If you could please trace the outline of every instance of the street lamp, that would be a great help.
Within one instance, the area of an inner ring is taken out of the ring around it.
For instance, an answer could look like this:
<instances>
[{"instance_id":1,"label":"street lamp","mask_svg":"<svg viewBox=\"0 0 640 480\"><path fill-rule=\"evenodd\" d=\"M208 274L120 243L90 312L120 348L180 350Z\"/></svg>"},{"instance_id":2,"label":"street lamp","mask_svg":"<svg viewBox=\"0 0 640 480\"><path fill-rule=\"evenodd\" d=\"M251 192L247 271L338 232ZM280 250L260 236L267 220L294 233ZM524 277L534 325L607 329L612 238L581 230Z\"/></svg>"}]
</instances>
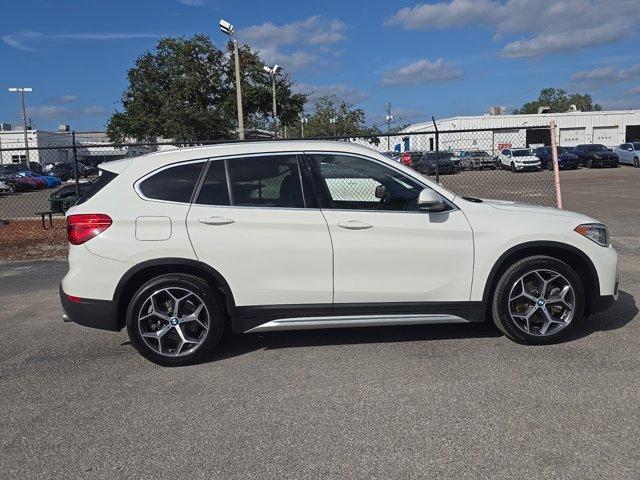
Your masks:
<instances>
[{"instance_id":1,"label":"street lamp","mask_svg":"<svg viewBox=\"0 0 640 480\"><path fill-rule=\"evenodd\" d=\"M239 60L238 43L236 38L235 29L233 25L222 18L219 23L220 30L231 38L234 46L235 72L235 77L237 100L237 111L238 121L239 139L243 141L245 137L244 126L241 85L240 78L240 67Z\"/></svg>"},{"instance_id":2,"label":"street lamp","mask_svg":"<svg viewBox=\"0 0 640 480\"><path fill-rule=\"evenodd\" d=\"M301 138L304 138L304 128L305 124L308 124L309 118L305 116L304 116L300 118L301 122Z\"/></svg>"},{"instance_id":3,"label":"street lamp","mask_svg":"<svg viewBox=\"0 0 640 480\"><path fill-rule=\"evenodd\" d=\"M8 89L10 93L20 93L21 99L21 107L23 120L24 134L24 141L26 156L26 166L30 171L30 159L28 143L27 126L27 121L25 104L24 95L25 92L32 92L32 88L28 87L21 87L17 88L13 87Z\"/></svg>"},{"instance_id":4,"label":"street lamp","mask_svg":"<svg viewBox=\"0 0 640 480\"><path fill-rule=\"evenodd\" d=\"M333 131L335 137L337 134L337 118L335 117L330 117L329 119L329 123L333 125Z\"/></svg>"},{"instance_id":5,"label":"street lamp","mask_svg":"<svg viewBox=\"0 0 640 480\"><path fill-rule=\"evenodd\" d=\"M276 138L278 130L277 125L277 114L276 91L276 77L283 68L276 64L273 67L263 66L263 70L272 77L272 96L273 106L272 108L274 128L274 138Z\"/></svg>"}]
</instances>

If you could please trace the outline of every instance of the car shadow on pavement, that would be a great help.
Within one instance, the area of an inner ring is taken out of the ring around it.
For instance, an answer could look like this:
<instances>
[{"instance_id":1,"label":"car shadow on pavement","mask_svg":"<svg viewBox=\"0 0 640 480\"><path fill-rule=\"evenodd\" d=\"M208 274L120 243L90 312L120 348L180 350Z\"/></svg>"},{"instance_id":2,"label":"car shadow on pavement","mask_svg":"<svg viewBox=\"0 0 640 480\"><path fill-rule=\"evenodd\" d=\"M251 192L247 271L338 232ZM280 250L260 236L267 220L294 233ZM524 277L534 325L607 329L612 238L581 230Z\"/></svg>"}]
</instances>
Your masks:
<instances>
[{"instance_id":1,"label":"car shadow on pavement","mask_svg":"<svg viewBox=\"0 0 640 480\"><path fill-rule=\"evenodd\" d=\"M375 343L394 343L420 341L474 338L498 337L502 335L492 323L466 323L464 324L446 324L355 328L345 328L318 330L283 331L248 334L226 334L213 357L209 361L222 360L249 353L258 350L275 349L301 347L326 346Z\"/></svg>"},{"instance_id":2,"label":"car shadow on pavement","mask_svg":"<svg viewBox=\"0 0 640 480\"><path fill-rule=\"evenodd\" d=\"M570 332L566 341L576 340L590 335L596 332L616 330L625 326L637 317L639 310L634 297L630 294L624 291L620 290L618 299L611 308L603 312L584 319Z\"/></svg>"}]
</instances>

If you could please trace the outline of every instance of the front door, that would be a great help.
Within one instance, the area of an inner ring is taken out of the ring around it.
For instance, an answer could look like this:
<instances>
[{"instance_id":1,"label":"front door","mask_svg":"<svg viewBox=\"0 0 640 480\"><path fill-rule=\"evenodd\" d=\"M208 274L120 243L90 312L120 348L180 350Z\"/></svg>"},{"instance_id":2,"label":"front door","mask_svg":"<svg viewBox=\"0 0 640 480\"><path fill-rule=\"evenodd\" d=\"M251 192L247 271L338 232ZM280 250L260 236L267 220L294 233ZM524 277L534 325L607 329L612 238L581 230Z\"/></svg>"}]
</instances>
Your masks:
<instances>
[{"instance_id":1,"label":"front door","mask_svg":"<svg viewBox=\"0 0 640 480\"><path fill-rule=\"evenodd\" d=\"M303 192L298 156L294 154L275 154L212 160L199 194L188 213L187 224L189 235L198 259L216 269L228 282L238 307L243 308L252 316L279 315L284 311L276 307L315 306L317 313L330 312L332 299L332 254L330 237L324 217L318 208L310 208Z\"/></svg>"},{"instance_id":2,"label":"front door","mask_svg":"<svg viewBox=\"0 0 640 480\"><path fill-rule=\"evenodd\" d=\"M472 231L463 213L452 205L448 212L429 214L418 210L417 197L424 186L390 166L370 158L335 153L307 153L306 157L315 173L317 189L322 200L322 211L328 223L334 251L334 313L353 311L394 312L407 311L407 305L441 306L445 309L455 303L459 307L469 301L474 261Z\"/></svg>"}]
</instances>

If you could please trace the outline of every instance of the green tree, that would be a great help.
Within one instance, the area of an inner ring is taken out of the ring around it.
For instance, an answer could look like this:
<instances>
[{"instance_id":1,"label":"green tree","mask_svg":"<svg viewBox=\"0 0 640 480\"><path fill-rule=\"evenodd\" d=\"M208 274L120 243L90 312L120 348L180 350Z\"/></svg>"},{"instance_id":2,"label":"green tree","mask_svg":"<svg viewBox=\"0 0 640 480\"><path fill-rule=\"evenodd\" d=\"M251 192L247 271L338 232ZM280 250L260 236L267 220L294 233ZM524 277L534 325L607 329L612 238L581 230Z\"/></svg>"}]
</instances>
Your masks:
<instances>
[{"instance_id":1,"label":"green tree","mask_svg":"<svg viewBox=\"0 0 640 480\"><path fill-rule=\"evenodd\" d=\"M520 108L514 110L513 114L528 114L537 113L539 107L550 107L551 113L560 113L569 111L571 105L575 105L579 111L597 111L601 110L601 106L593 102L591 95L587 94L581 94L577 93L569 94L563 89L550 88L546 88L541 90L540 94L537 100L531 101L526 103Z\"/></svg>"},{"instance_id":2,"label":"green tree","mask_svg":"<svg viewBox=\"0 0 640 480\"><path fill-rule=\"evenodd\" d=\"M237 123L234 62L231 42L226 47L226 52L218 48L204 35L196 35L191 38L160 38L154 52L145 52L137 59L134 66L128 72L128 85L122 95L122 111L116 111L108 121L107 132L112 141L121 141L128 137L140 140L147 140L160 137L186 142L235 138ZM267 128L271 126L272 98L271 78L262 71L263 63L257 54L245 46L240 49L240 62L245 120L245 128ZM280 121L285 124L298 118L306 99L305 94L293 93L294 81L287 75L280 75L277 80L277 97Z\"/></svg>"},{"instance_id":3,"label":"green tree","mask_svg":"<svg viewBox=\"0 0 640 480\"><path fill-rule=\"evenodd\" d=\"M305 127L305 137L344 136L364 136L377 135L381 133L377 127L373 126L367 126L364 109L356 108L351 104L345 101L340 100L334 95L320 97L314 101L310 115L308 115L308 123ZM301 128L298 119L297 129Z\"/></svg>"}]
</instances>

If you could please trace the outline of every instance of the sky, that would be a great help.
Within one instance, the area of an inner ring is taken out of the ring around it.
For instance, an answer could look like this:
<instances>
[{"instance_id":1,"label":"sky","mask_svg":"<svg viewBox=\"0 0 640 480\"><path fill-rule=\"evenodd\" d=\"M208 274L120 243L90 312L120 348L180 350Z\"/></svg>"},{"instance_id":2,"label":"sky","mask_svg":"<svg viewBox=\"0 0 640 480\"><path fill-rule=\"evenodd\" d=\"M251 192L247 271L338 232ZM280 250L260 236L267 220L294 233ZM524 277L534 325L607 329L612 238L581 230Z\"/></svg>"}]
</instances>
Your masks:
<instances>
[{"instance_id":1,"label":"sky","mask_svg":"<svg viewBox=\"0 0 640 480\"><path fill-rule=\"evenodd\" d=\"M403 124L450 116L486 113L493 104L510 110L536 98L541 88L554 87L589 94L606 109L640 108L640 10L637 0L459 0L425 2L364 0L273 0L269 1L193 0L32 0L29 5L0 0L0 122L20 123L19 97L8 87L32 87L34 92L26 94L28 114L37 129L54 129L63 122L78 130L104 130L110 114L121 108L119 100L126 85L126 74L140 54L153 49L159 37L206 34L221 48L228 38L217 29L221 17L236 25L239 41L259 50L266 64L280 64L311 97L332 93L366 110L368 124L383 124L387 102L391 102L394 123Z\"/></svg>"}]
</instances>

